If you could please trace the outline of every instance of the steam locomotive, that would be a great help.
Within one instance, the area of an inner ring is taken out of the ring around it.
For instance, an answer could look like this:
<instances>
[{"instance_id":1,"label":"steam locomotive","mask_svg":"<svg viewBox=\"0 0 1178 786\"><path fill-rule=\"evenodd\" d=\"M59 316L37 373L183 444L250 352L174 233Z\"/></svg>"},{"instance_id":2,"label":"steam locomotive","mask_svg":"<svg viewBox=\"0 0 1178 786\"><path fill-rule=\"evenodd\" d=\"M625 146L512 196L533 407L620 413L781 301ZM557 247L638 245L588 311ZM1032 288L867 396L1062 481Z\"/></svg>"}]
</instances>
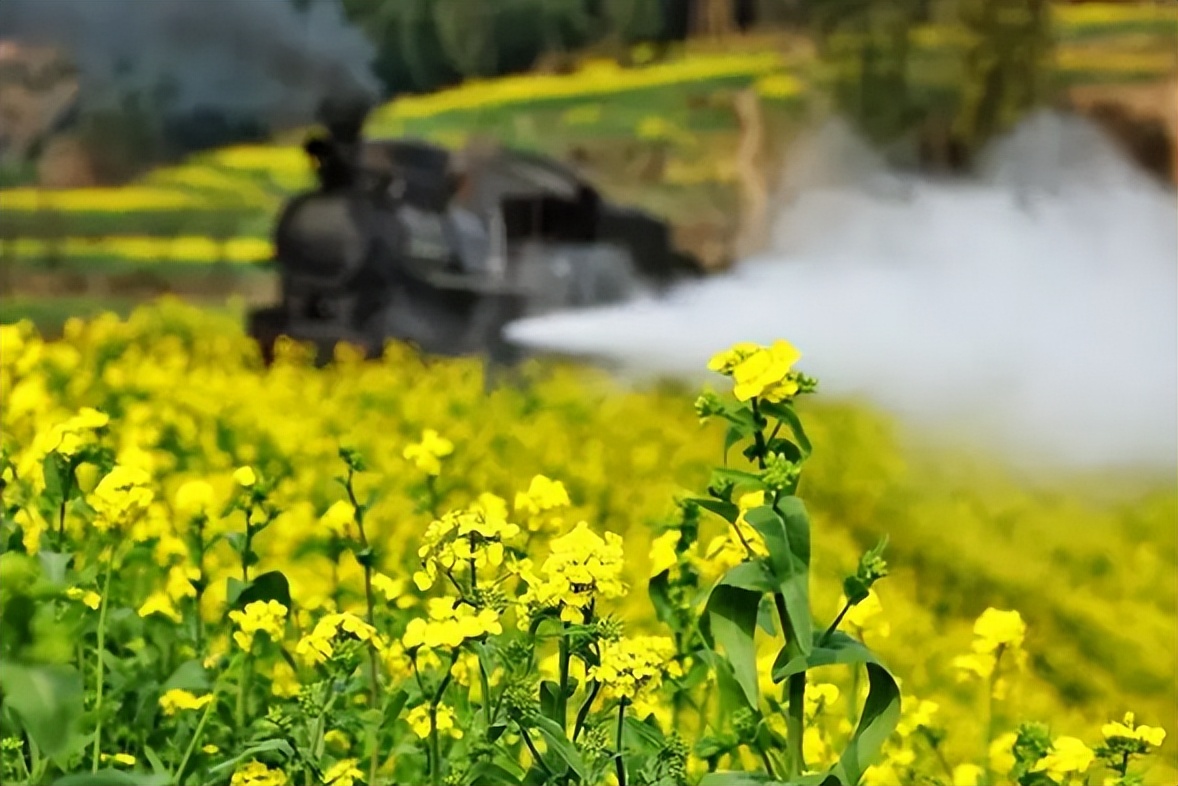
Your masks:
<instances>
[{"instance_id":1,"label":"steam locomotive","mask_svg":"<svg viewBox=\"0 0 1178 786\"><path fill-rule=\"evenodd\" d=\"M248 329L270 362L279 335L314 344L324 362L339 341L359 346L371 357L379 356L388 340L404 341L431 355L481 354L508 364L520 355L503 337L504 326L521 317L618 302L642 293L655 293L682 279L702 275L699 261L672 248L667 224L641 211L611 204L571 170L547 158L511 150L471 148L458 152L412 140L365 140L361 130L372 105L364 101L339 99L324 103L319 118L326 131L311 136L304 147L317 169L318 188L293 197L280 212L274 232L275 256L281 279L281 303L250 312Z\"/></svg>"}]
</instances>

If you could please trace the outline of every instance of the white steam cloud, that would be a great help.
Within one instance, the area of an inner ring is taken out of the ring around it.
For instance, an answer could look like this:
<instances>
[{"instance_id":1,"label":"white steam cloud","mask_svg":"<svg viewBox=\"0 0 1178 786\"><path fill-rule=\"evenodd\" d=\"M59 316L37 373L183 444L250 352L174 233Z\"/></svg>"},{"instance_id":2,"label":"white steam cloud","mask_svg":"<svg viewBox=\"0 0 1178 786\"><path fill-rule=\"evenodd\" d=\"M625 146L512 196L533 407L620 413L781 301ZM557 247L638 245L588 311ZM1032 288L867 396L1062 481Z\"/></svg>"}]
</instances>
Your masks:
<instances>
[{"instance_id":1,"label":"white steam cloud","mask_svg":"<svg viewBox=\"0 0 1178 786\"><path fill-rule=\"evenodd\" d=\"M970 437L985 447L1005 449L1016 461L1084 466L1174 466L1178 457L1178 208L1174 194L1131 167L1101 133L1083 121L1049 114L1033 118L991 151L981 177L967 183L936 182L891 174L843 126L830 126L791 153L772 251L745 261L729 274L679 288L662 299L525 320L509 326L509 339L531 348L607 359L630 373L681 375L696 379L712 353L738 341L790 340L804 353L800 368L817 377L826 395L863 396L920 426Z\"/></svg>"}]
</instances>

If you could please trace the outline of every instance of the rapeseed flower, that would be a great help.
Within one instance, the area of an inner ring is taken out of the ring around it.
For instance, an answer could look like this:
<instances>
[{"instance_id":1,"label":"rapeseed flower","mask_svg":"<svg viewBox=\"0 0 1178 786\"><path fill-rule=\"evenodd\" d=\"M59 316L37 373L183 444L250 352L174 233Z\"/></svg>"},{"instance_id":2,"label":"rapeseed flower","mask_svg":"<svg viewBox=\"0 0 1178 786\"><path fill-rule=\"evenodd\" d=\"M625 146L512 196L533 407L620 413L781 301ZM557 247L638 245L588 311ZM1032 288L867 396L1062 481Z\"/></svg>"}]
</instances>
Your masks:
<instances>
[{"instance_id":1,"label":"rapeseed flower","mask_svg":"<svg viewBox=\"0 0 1178 786\"><path fill-rule=\"evenodd\" d=\"M174 623L179 624L183 619L181 614L176 608L170 595L166 592L156 592L151 594L139 608L137 613L141 617L146 618L154 614L158 614L168 618Z\"/></svg>"},{"instance_id":2,"label":"rapeseed flower","mask_svg":"<svg viewBox=\"0 0 1178 786\"><path fill-rule=\"evenodd\" d=\"M95 511L94 527L102 532L127 529L142 517L152 502L154 495L150 487L151 480L147 473L140 469L117 464L98 484L87 501Z\"/></svg>"},{"instance_id":3,"label":"rapeseed flower","mask_svg":"<svg viewBox=\"0 0 1178 786\"><path fill-rule=\"evenodd\" d=\"M409 445L403 450L403 458L413 462L419 470L431 476L438 476L441 471L441 464L440 459L450 455L455 448L451 441L440 436L438 432L432 429L424 429L420 442Z\"/></svg>"},{"instance_id":4,"label":"rapeseed flower","mask_svg":"<svg viewBox=\"0 0 1178 786\"><path fill-rule=\"evenodd\" d=\"M253 468L246 466L242 466L233 472L233 479L236 484L243 488L248 489L253 487L257 482L258 478Z\"/></svg>"},{"instance_id":5,"label":"rapeseed flower","mask_svg":"<svg viewBox=\"0 0 1178 786\"><path fill-rule=\"evenodd\" d=\"M129 754L124 753L106 754L104 753L100 755L100 760L104 762L112 762L123 766L132 767L136 765L137 761L136 757Z\"/></svg>"},{"instance_id":6,"label":"rapeseed flower","mask_svg":"<svg viewBox=\"0 0 1178 786\"><path fill-rule=\"evenodd\" d=\"M252 651L255 635L259 633L265 634L271 641L280 642L285 636L285 621L288 610L286 606L275 600L255 601L246 605L243 610L236 610L229 612L229 617L239 629L233 634L234 640L243 651Z\"/></svg>"},{"instance_id":7,"label":"rapeseed flower","mask_svg":"<svg viewBox=\"0 0 1178 786\"><path fill-rule=\"evenodd\" d=\"M441 519L433 521L426 530L418 554L422 559L423 570L414 573L414 583L423 591L433 586L440 572L451 573L456 570L472 570L488 579L487 568L498 568L504 562L505 548L521 531L518 526L497 515L500 511L476 505L468 509L448 512Z\"/></svg>"},{"instance_id":8,"label":"rapeseed flower","mask_svg":"<svg viewBox=\"0 0 1178 786\"><path fill-rule=\"evenodd\" d=\"M98 610L102 599L100 594L92 590L85 590L75 587L69 587L65 593L70 600L77 600L93 610Z\"/></svg>"},{"instance_id":9,"label":"rapeseed flower","mask_svg":"<svg viewBox=\"0 0 1178 786\"><path fill-rule=\"evenodd\" d=\"M169 716L173 716L184 710L199 710L214 701L214 696L210 694L197 696L188 691L180 689L173 689L166 692L160 697L159 704L164 713Z\"/></svg>"},{"instance_id":10,"label":"rapeseed flower","mask_svg":"<svg viewBox=\"0 0 1178 786\"><path fill-rule=\"evenodd\" d=\"M365 774L357 767L358 759L346 759L338 762L327 769L323 774L325 786L352 786L357 779L363 780Z\"/></svg>"},{"instance_id":11,"label":"rapeseed flower","mask_svg":"<svg viewBox=\"0 0 1178 786\"><path fill-rule=\"evenodd\" d=\"M253 760L236 769L231 779L230 786L287 786L287 777L284 771L276 768L272 769L263 763Z\"/></svg>"},{"instance_id":12,"label":"rapeseed flower","mask_svg":"<svg viewBox=\"0 0 1178 786\"><path fill-rule=\"evenodd\" d=\"M543 475L535 475L530 482L527 491L517 492L514 501L514 510L525 515L527 529L531 532L558 529L563 525L562 518L553 514L572 505L564 484L560 481L551 479Z\"/></svg>"},{"instance_id":13,"label":"rapeseed flower","mask_svg":"<svg viewBox=\"0 0 1178 786\"><path fill-rule=\"evenodd\" d=\"M444 704L439 704L436 709L436 725L439 733L447 733L452 737L458 739L463 738L463 731L458 727L456 714L452 708ZM425 739L429 737L432 730L428 705L420 705L411 709L406 718L413 732L420 738Z\"/></svg>"},{"instance_id":14,"label":"rapeseed flower","mask_svg":"<svg viewBox=\"0 0 1178 786\"><path fill-rule=\"evenodd\" d=\"M1063 782L1073 774L1079 774L1085 772L1095 759L1095 754L1079 738L1064 736L1054 740L1048 753L1032 767L1032 772L1044 772L1054 781Z\"/></svg>"},{"instance_id":15,"label":"rapeseed flower","mask_svg":"<svg viewBox=\"0 0 1178 786\"><path fill-rule=\"evenodd\" d=\"M376 634L375 628L356 615L345 612L329 614L319 620L312 631L304 636L296 646L296 654L306 665L317 665L325 662L333 656L335 643L342 637L365 642L372 641Z\"/></svg>"},{"instance_id":16,"label":"rapeseed flower","mask_svg":"<svg viewBox=\"0 0 1178 786\"><path fill-rule=\"evenodd\" d=\"M1126 711L1122 721L1105 724L1102 728L1102 734L1107 743L1134 741L1143 743L1147 746L1160 747L1165 739L1166 733L1163 728L1143 725L1135 726L1135 713Z\"/></svg>"},{"instance_id":17,"label":"rapeseed flower","mask_svg":"<svg viewBox=\"0 0 1178 786\"><path fill-rule=\"evenodd\" d=\"M797 349L787 341L779 340L767 347L746 342L740 343L714 356L708 364L710 370L732 377L734 381L734 395L740 401L748 401L754 398L762 398L772 402L781 402L793 397L802 389L800 377L791 370L801 356Z\"/></svg>"},{"instance_id":18,"label":"rapeseed flower","mask_svg":"<svg viewBox=\"0 0 1178 786\"><path fill-rule=\"evenodd\" d=\"M600 646L600 663L588 669L588 677L601 683L603 694L606 698L620 698L638 706L640 712L650 700L667 673L676 676L682 674L679 665L673 660L676 652L674 641L670 637L650 636L638 636L602 642Z\"/></svg>"},{"instance_id":19,"label":"rapeseed flower","mask_svg":"<svg viewBox=\"0 0 1178 786\"><path fill-rule=\"evenodd\" d=\"M569 533L552 541L550 545L551 551L541 568L542 577L531 573L522 574L529 587L521 600L524 604L537 608L559 608L561 619L570 622L581 622L596 600L621 597L626 590L622 580L624 557L622 539L614 533L606 532L604 539L591 530L586 522L582 521Z\"/></svg>"},{"instance_id":20,"label":"rapeseed flower","mask_svg":"<svg viewBox=\"0 0 1178 786\"><path fill-rule=\"evenodd\" d=\"M173 509L179 516L190 519L199 516L208 516L212 511L214 504L214 488L205 480L192 480L186 482L177 489L173 502Z\"/></svg>"},{"instance_id":21,"label":"rapeseed flower","mask_svg":"<svg viewBox=\"0 0 1178 786\"><path fill-rule=\"evenodd\" d=\"M497 611L490 609L477 609L452 597L431 598L428 603L428 619L416 618L410 621L402 638L402 644L406 650L412 650L423 646L430 649L444 648L455 649L468 639L475 639L488 634L497 635L503 632Z\"/></svg>"}]
</instances>

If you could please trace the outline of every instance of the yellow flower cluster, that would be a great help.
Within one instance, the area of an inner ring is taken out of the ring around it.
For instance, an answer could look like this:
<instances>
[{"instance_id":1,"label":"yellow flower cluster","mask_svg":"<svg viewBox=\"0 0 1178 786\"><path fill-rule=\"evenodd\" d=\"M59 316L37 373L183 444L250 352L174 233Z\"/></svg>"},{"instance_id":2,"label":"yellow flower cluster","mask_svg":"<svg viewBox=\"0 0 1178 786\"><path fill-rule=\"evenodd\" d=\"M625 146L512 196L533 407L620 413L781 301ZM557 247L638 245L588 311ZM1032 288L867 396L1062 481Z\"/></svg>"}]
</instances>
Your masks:
<instances>
[{"instance_id":1,"label":"yellow flower cluster","mask_svg":"<svg viewBox=\"0 0 1178 786\"><path fill-rule=\"evenodd\" d=\"M1058 783L1063 782L1072 774L1082 774L1090 767L1095 758L1094 753L1080 739L1069 736L1062 736L1054 739L1049 752L1032 767L1032 772L1045 772L1049 778Z\"/></svg>"},{"instance_id":2,"label":"yellow flower cluster","mask_svg":"<svg viewBox=\"0 0 1178 786\"><path fill-rule=\"evenodd\" d=\"M457 724L457 718L454 709L444 704L439 704L436 709L436 723L438 732L447 734L456 739L463 738L463 731ZM430 711L428 705L420 705L410 710L406 717L412 731L420 738L425 739L429 737L433 728L430 719Z\"/></svg>"},{"instance_id":3,"label":"yellow flower cluster","mask_svg":"<svg viewBox=\"0 0 1178 786\"><path fill-rule=\"evenodd\" d=\"M215 697L211 694L197 696L188 691L180 689L170 689L160 697L159 704L164 713L169 716L175 715L179 712L186 710L198 710L213 702Z\"/></svg>"},{"instance_id":4,"label":"yellow flower cluster","mask_svg":"<svg viewBox=\"0 0 1178 786\"><path fill-rule=\"evenodd\" d=\"M481 502L467 509L448 512L439 520L432 521L425 533L418 553L424 568L414 574L414 583L423 591L433 586L440 572L452 575L455 570L471 572L472 578L490 579L487 568L498 568L504 562L505 548L520 532L520 527L506 520L504 501L493 502L484 497Z\"/></svg>"},{"instance_id":5,"label":"yellow flower cluster","mask_svg":"<svg viewBox=\"0 0 1178 786\"><path fill-rule=\"evenodd\" d=\"M364 780L364 773L357 767L358 759L344 759L333 765L324 772L324 786L352 786L358 780Z\"/></svg>"},{"instance_id":6,"label":"yellow flower cluster","mask_svg":"<svg viewBox=\"0 0 1178 786\"><path fill-rule=\"evenodd\" d=\"M348 634L349 638L363 642L372 642L377 635L375 627L353 614L345 612L329 614L319 619L313 630L302 638L296 646L296 655L307 665L316 665L324 663L333 656L335 643L342 634Z\"/></svg>"},{"instance_id":7,"label":"yellow flower cluster","mask_svg":"<svg viewBox=\"0 0 1178 786\"><path fill-rule=\"evenodd\" d=\"M625 699L632 704L639 705L649 698L661 685L664 675L681 676L681 668L673 659L676 653L674 641L668 637L656 636L637 636L602 642L599 663L588 670L588 677L601 683L605 697Z\"/></svg>"},{"instance_id":8,"label":"yellow flower cluster","mask_svg":"<svg viewBox=\"0 0 1178 786\"><path fill-rule=\"evenodd\" d=\"M93 590L85 590L75 587L71 587L66 590L66 596L73 600L78 600L93 610L97 610L101 603L101 595Z\"/></svg>"},{"instance_id":9,"label":"yellow flower cluster","mask_svg":"<svg viewBox=\"0 0 1178 786\"><path fill-rule=\"evenodd\" d=\"M288 780L285 772L280 769L272 769L263 763L255 760L251 761L238 768L234 773L230 781L230 786L286 786Z\"/></svg>"},{"instance_id":10,"label":"yellow flower cluster","mask_svg":"<svg viewBox=\"0 0 1178 786\"><path fill-rule=\"evenodd\" d=\"M446 648L458 648L465 640L478 638L487 634L497 635L503 632L498 613L491 609L478 609L455 598L444 597L430 599L428 603L428 619L416 618L410 621L402 638L402 645L409 650L424 646L429 649Z\"/></svg>"},{"instance_id":11,"label":"yellow flower cluster","mask_svg":"<svg viewBox=\"0 0 1178 786\"><path fill-rule=\"evenodd\" d=\"M543 475L536 475L532 479L527 490L516 494L514 502L514 510L527 516L526 525L530 533L544 530L559 529L562 525L562 519L554 513L570 506L571 502L564 484L560 481L551 479Z\"/></svg>"},{"instance_id":12,"label":"yellow flower cluster","mask_svg":"<svg viewBox=\"0 0 1178 786\"><path fill-rule=\"evenodd\" d=\"M99 483L87 500L95 512L94 527L103 533L113 530L126 530L138 521L146 512L154 497L151 478L145 470L135 467L116 465Z\"/></svg>"},{"instance_id":13,"label":"yellow flower cluster","mask_svg":"<svg viewBox=\"0 0 1178 786\"><path fill-rule=\"evenodd\" d=\"M441 471L440 459L451 454L454 448L451 441L442 437L434 429L426 429L423 433L420 442L412 444L406 447L403 453L405 459L413 462L419 470L431 476L439 475Z\"/></svg>"},{"instance_id":14,"label":"yellow flower cluster","mask_svg":"<svg viewBox=\"0 0 1178 786\"><path fill-rule=\"evenodd\" d=\"M598 599L609 599L621 597L625 590L622 578L624 563L622 540L616 533L606 532L604 539L591 530L585 521L577 524L571 532L551 542L551 552L541 567L541 576L526 570L522 575L529 586L521 601L525 604L540 608L559 608L561 619L570 622L583 622L586 613Z\"/></svg>"},{"instance_id":15,"label":"yellow flower cluster","mask_svg":"<svg viewBox=\"0 0 1178 786\"><path fill-rule=\"evenodd\" d=\"M250 652L253 647L255 636L259 633L265 634L271 641L281 642L285 635L285 623L288 610L286 606L275 600L255 601L245 605L243 609L229 612L229 617L236 625L238 629L233 635L234 640L243 651Z\"/></svg>"},{"instance_id":16,"label":"yellow flower cluster","mask_svg":"<svg viewBox=\"0 0 1178 786\"><path fill-rule=\"evenodd\" d=\"M734 381L734 394L739 401L748 401L754 398L762 398L772 402L779 402L789 399L799 392L800 386L796 376L790 372L801 356L797 349L787 341L779 340L767 347L751 343L738 343L729 349L714 356L707 365L710 370L732 377Z\"/></svg>"},{"instance_id":17,"label":"yellow flower cluster","mask_svg":"<svg viewBox=\"0 0 1178 786\"><path fill-rule=\"evenodd\" d=\"M959 669L962 680L972 676L988 679L993 676L1000 660L1008 652L1019 669L1025 666L1026 654L1022 647L1027 627L1019 612L987 608L975 623L972 653L954 658L954 665ZM998 683L997 690L1001 694L1003 683Z\"/></svg>"},{"instance_id":18,"label":"yellow flower cluster","mask_svg":"<svg viewBox=\"0 0 1178 786\"><path fill-rule=\"evenodd\" d=\"M1122 721L1109 723L1102 727L1102 733L1106 741L1111 742L1123 740L1144 742L1147 746L1159 747L1163 744L1166 734L1163 728L1143 725L1135 727L1135 714L1131 712L1126 712Z\"/></svg>"}]
</instances>

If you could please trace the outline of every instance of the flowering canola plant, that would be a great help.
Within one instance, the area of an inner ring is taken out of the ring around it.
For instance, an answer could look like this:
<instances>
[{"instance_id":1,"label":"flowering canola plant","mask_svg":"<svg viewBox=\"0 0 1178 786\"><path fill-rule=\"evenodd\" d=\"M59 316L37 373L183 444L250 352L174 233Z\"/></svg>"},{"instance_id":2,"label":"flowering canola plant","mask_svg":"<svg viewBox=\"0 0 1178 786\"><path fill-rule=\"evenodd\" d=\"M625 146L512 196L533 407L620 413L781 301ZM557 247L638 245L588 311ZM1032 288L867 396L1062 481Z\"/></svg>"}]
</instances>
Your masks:
<instances>
[{"instance_id":1,"label":"flowering canola plant","mask_svg":"<svg viewBox=\"0 0 1178 786\"><path fill-rule=\"evenodd\" d=\"M485 392L475 362L426 361L393 344L382 362L366 363L345 347L328 368L316 368L305 348L286 342L272 367L261 367L255 346L211 317L167 302L129 317L69 323L61 341L45 342L25 323L0 327L0 748L0 783L45 783L69 774L108 783L135 776L170 783L725 784L1017 783L1023 786L1148 783L1167 732L1122 707L1091 726L1048 727L1015 706L1036 687L1029 648L1038 627L1014 609L986 608L973 624L973 644L947 630L917 631L915 604L901 616L904 559L885 561L883 533L874 525L871 549L840 545L824 484L850 484L820 458L841 439L800 403L818 389L791 343L738 344L709 364L733 393L699 395L694 420L678 392L588 397L578 375L531 367L519 385ZM948 639L946 658L916 659L904 636ZM878 493L859 484L842 505ZM900 555L907 530L890 520Z\"/></svg>"}]
</instances>

